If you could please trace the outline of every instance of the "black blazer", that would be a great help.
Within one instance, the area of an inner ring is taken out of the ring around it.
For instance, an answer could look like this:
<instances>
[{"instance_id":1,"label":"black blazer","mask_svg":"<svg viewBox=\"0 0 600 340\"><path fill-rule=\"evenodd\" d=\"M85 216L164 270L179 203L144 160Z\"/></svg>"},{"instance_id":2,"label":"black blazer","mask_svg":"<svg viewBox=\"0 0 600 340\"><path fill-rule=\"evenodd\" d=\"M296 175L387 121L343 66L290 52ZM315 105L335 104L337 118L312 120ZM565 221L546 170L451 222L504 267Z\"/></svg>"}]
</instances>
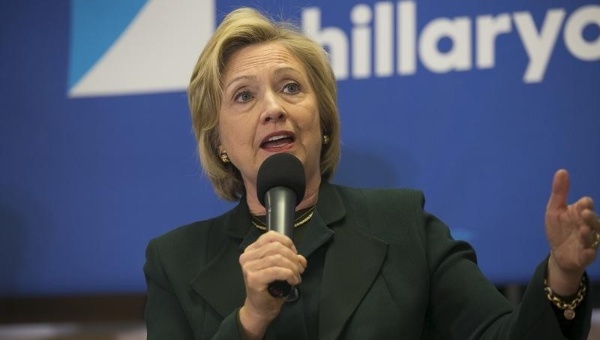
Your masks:
<instances>
[{"instance_id":1,"label":"black blazer","mask_svg":"<svg viewBox=\"0 0 600 340\"><path fill-rule=\"evenodd\" d=\"M309 254L322 247L326 248L319 286L317 329L310 332L325 340L346 339L564 339L556 312L545 296L543 285L546 263L542 262L535 271L520 307L514 308L482 274L477 266L474 251L466 242L452 240L447 227L439 220L423 210L424 198L420 192L409 190L377 190L357 189L322 183L316 211L307 228L304 240L298 248L300 253ZM149 339L238 339L237 311L244 303L245 289L239 261L240 253L260 235L259 229L252 227L248 208L243 197L238 206L221 216L181 227L151 241L147 249L147 260L144 267L148 288L148 297L145 315ZM587 297L576 311L576 319L570 322L567 333L571 339L585 339L590 327L591 308ZM277 339L276 330L269 329L265 338ZM301 332L292 338L304 339L307 334Z\"/></svg>"}]
</instances>

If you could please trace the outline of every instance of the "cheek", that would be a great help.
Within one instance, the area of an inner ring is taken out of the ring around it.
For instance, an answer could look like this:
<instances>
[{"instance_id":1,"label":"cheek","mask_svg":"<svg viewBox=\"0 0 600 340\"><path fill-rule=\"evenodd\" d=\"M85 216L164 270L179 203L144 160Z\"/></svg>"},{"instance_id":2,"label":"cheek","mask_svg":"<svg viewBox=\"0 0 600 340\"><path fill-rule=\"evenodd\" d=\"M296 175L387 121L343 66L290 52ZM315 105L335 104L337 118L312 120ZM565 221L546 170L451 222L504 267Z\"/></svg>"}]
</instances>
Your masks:
<instances>
[{"instance_id":1,"label":"cheek","mask_svg":"<svg viewBox=\"0 0 600 340\"><path fill-rule=\"evenodd\" d=\"M313 131L315 130L320 131L320 116L317 104L310 100L308 100L302 108L301 113L302 111L301 118L301 124L305 129Z\"/></svg>"},{"instance_id":2,"label":"cheek","mask_svg":"<svg viewBox=\"0 0 600 340\"><path fill-rule=\"evenodd\" d=\"M318 150L322 147L322 137L320 131L319 124L315 125L312 125L305 130L303 138L303 143L310 155L319 154Z\"/></svg>"},{"instance_id":3,"label":"cheek","mask_svg":"<svg viewBox=\"0 0 600 340\"><path fill-rule=\"evenodd\" d=\"M238 149L253 145L254 131L254 125L248 121L230 119L230 120L220 122L219 127L222 145L227 148L234 150L232 148Z\"/></svg>"},{"instance_id":4,"label":"cheek","mask_svg":"<svg viewBox=\"0 0 600 340\"><path fill-rule=\"evenodd\" d=\"M221 118L218 125L220 140L220 144L229 152L234 151L227 149L231 149L231 145L235 145L236 135L234 132L236 127L229 121L222 119Z\"/></svg>"}]
</instances>

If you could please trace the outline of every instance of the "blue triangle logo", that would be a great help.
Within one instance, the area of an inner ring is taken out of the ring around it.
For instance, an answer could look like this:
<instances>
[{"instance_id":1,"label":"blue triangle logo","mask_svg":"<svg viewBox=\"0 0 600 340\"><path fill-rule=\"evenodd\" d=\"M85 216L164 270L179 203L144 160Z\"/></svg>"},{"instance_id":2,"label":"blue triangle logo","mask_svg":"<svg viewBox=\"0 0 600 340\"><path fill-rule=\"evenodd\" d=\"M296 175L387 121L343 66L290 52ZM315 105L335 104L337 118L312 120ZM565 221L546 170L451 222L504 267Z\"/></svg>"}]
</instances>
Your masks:
<instances>
[{"instance_id":1,"label":"blue triangle logo","mask_svg":"<svg viewBox=\"0 0 600 340\"><path fill-rule=\"evenodd\" d=\"M101 57L128 26L148 0L71 0L71 18L69 71L68 84L69 88L76 84L80 79Z\"/></svg>"}]
</instances>

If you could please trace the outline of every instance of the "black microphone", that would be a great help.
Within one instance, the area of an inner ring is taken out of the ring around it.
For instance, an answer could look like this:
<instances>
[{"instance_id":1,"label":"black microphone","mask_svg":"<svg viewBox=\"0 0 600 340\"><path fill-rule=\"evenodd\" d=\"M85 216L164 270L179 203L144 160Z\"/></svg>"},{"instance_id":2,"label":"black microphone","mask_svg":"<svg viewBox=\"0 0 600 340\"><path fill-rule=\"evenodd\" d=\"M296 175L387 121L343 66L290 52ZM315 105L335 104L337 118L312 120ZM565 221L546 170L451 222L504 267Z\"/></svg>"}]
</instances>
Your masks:
<instances>
[{"instance_id":1,"label":"black microphone","mask_svg":"<svg viewBox=\"0 0 600 340\"><path fill-rule=\"evenodd\" d=\"M306 184L304 169L302 163L293 155L286 153L278 153L267 158L260 167L257 176L257 195L261 204L266 207L267 213L267 224L268 230L272 230L285 235L292 239L293 235L293 228L295 207L303 200ZM275 297L285 297L289 295L293 288L285 281L275 281L269 285L268 289L270 294Z\"/></svg>"}]
</instances>

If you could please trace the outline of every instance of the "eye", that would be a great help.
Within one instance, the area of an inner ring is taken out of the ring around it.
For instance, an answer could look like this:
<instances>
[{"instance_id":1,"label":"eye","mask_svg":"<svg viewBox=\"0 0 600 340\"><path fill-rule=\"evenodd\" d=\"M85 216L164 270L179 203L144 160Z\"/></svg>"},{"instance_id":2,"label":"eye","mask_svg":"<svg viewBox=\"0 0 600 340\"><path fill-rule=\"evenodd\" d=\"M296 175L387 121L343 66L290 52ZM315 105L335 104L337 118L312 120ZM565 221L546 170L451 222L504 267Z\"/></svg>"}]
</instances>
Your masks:
<instances>
[{"instance_id":1,"label":"eye","mask_svg":"<svg viewBox=\"0 0 600 340\"><path fill-rule=\"evenodd\" d=\"M283 91L284 93L293 94L300 92L300 86L299 84L294 82L289 82L291 83L286 83L283 88Z\"/></svg>"},{"instance_id":2,"label":"eye","mask_svg":"<svg viewBox=\"0 0 600 340\"><path fill-rule=\"evenodd\" d=\"M234 101L237 102L244 103L250 101L253 97L252 93L249 91L239 91L241 92L237 92L234 96Z\"/></svg>"}]
</instances>

